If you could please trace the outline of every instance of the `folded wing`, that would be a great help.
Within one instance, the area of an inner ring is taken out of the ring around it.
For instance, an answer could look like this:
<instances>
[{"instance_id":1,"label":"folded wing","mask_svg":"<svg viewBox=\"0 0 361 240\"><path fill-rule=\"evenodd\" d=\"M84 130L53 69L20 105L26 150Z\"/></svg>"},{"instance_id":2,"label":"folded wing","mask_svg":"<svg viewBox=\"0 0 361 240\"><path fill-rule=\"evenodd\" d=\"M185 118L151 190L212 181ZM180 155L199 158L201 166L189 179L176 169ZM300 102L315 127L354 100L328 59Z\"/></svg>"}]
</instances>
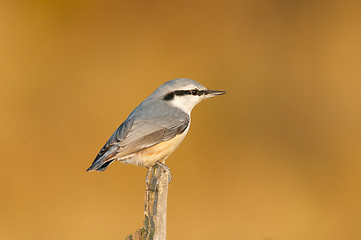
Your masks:
<instances>
[{"instance_id":1,"label":"folded wing","mask_svg":"<svg viewBox=\"0 0 361 240\"><path fill-rule=\"evenodd\" d=\"M100 151L90 167L87 171L95 170L100 171L104 171L110 163L116 160L129 157L142 150L153 146L161 142L169 140L182 133L186 130L189 124L189 117L179 118L174 119L165 117L157 118L145 120L135 120L131 118L127 119L113 134Z\"/></svg>"}]
</instances>

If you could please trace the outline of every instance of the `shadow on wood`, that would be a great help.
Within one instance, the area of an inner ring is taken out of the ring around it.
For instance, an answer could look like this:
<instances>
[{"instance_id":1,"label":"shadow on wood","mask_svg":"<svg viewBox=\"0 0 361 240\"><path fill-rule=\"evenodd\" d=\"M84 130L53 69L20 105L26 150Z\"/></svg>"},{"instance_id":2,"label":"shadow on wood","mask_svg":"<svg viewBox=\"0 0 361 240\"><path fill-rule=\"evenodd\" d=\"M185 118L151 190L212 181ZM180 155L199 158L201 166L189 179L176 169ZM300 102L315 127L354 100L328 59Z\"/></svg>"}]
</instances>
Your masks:
<instances>
[{"instance_id":1,"label":"shadow on wood","mask_svg":"<svg viewBox=\"0 0 361 240\"><path fill-rule=\"evenodd\" d=\"M145 201L145 212L144 226L133 234L128 236L126 240L166 240L166 223L167 203L168 185L168 181L170 174L168 167L160 164L155 164L150 170L148 178L150 183L146 186Z\"/></svg>"}]
</instances>

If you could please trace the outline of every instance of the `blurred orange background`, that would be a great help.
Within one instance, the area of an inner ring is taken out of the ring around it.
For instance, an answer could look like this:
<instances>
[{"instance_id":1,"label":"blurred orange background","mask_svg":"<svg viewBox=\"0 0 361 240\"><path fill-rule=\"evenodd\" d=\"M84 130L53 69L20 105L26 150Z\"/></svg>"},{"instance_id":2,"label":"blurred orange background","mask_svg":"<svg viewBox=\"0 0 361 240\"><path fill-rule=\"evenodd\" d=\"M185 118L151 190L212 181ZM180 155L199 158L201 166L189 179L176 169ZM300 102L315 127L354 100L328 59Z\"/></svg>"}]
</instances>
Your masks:
<instances>
[{"instance_id":1,"label":"blurred orange background","mask_svg":"<svg viewBox=\"0 0 361 240\"><path fill-rule=\"evenodd\" d=\"M1 162L0 239L62 240L67 239L122 239L142 226L146 168L114 163L103 173L85 172L104 143L134 108L164 82L179 77L191 78L211 89L228 91L226 95L202 103L193 110L191 131L179 148L167 161L173 175L168 198L168 239L324 240L361 240L361 95L361 2L329 1L96 1L75 0L61 1L6 1L0 1L0 46Z\"/></svg>"}]
</instances>

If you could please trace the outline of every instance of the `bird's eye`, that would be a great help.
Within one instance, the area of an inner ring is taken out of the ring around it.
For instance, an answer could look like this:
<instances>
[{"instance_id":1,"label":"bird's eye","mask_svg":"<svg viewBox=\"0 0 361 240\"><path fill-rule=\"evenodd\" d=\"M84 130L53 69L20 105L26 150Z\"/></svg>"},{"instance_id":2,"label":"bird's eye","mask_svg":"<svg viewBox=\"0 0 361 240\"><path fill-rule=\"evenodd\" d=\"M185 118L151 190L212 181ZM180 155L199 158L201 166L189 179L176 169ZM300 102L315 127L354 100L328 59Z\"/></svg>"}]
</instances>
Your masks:
<instances>
[{"instance_id":1,"label":"bird's eye","mask_svg":"<svg viewBox=\"0 0 361 240\"><path fill-rule=\"evenodd\" d=\"M197 95L198 94L198 90L196 89L192 90L191 91L192 95Z\"/></svg>"}]
</instances>

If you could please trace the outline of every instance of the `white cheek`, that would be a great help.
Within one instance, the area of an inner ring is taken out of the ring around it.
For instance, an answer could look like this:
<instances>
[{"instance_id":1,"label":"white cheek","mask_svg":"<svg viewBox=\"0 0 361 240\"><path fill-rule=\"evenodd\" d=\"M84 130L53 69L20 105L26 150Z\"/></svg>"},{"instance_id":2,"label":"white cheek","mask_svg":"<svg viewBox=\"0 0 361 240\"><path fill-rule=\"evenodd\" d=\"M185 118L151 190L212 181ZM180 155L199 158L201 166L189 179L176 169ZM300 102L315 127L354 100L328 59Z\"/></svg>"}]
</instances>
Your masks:
<instances>
[{"instance_id":1,"label":"white cheek","mask_svg":"<svg viewBox=\"0 0 361 240\"><path fill-rule=\"evenodd\" d=\"M171 102L172 105L176 107L181 109L183 111L188 114L190 114L195 105L197 105L201 100L202 102L202 97L194 96L176 96Z\"/></svg>"}]
</instances>

